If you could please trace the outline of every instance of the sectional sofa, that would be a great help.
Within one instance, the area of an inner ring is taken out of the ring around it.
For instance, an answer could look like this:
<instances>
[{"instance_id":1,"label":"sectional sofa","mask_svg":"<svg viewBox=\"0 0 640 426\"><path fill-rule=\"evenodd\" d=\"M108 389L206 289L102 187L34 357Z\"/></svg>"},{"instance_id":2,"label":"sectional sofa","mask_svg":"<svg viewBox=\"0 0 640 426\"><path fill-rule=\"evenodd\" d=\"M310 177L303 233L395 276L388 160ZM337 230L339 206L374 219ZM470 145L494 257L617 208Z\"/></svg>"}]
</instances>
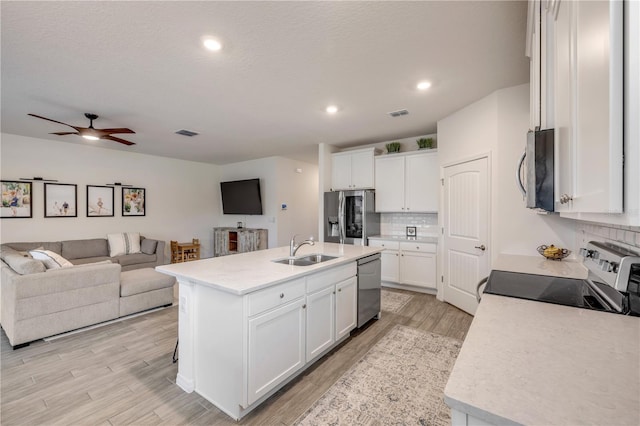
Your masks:
<instances>
[{"instance_id":1,"label":"sectional sofa","mask_svg":"<svg viewBox=\"0 0 640 426\"><path fill-rule=\"evenodd\" d=\"M172 305L175 278L157 272L152 268L165 263L164 242L141 237L141 252L111 257L107 239L70 240L66 241L5 243L0 246L1 271L0 292L0 323L14 349L39 339L161 306ZM28 252L35 249L48 250L61 256L74 265L48 270L41 261L29 257Z\"/></svg>"}]
</instances>

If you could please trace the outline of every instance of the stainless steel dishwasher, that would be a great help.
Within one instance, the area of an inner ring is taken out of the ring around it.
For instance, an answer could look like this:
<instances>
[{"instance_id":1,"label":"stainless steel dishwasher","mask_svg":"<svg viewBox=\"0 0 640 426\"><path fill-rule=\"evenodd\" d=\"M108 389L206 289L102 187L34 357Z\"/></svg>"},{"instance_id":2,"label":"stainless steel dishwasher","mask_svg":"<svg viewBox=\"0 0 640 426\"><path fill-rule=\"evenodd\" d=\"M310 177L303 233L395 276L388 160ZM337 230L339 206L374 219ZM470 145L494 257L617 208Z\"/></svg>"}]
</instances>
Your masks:
<instances>
[{"instance_id":1,"label":"stainless steel dishwasher","mask_svg":"<svg viewBox=\"0 0 640 426\"><path fill-rule=\"evenodd\" d=\"M358 311L357 326L360 327L374 317L380 317L381 308L381 257L379 253L358 260L358 269L357 273L358 279Z\"/></svg>"}]
</instances>

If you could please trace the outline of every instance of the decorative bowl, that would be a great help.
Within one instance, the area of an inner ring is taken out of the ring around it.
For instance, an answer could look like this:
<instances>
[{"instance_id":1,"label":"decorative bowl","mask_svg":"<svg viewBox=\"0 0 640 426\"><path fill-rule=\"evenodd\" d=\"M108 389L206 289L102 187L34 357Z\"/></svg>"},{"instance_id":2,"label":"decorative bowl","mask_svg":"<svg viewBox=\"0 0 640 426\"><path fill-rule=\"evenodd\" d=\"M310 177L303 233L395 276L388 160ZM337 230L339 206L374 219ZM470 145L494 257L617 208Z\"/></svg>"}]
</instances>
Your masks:
<instances>
[{"instance_id":1,"label":"decorative bowl","mask_svg":"<svg viewBox=\"0 0 640 426\"><path fill-rule=\"evenodd\" d=\"M548 246L546 245L542 245L537 247L537 251L543 256L548 259L553 260L561 260L567 257L571 252L570 250L557 247L553 245Z\"/></svg>"}]
</instances>

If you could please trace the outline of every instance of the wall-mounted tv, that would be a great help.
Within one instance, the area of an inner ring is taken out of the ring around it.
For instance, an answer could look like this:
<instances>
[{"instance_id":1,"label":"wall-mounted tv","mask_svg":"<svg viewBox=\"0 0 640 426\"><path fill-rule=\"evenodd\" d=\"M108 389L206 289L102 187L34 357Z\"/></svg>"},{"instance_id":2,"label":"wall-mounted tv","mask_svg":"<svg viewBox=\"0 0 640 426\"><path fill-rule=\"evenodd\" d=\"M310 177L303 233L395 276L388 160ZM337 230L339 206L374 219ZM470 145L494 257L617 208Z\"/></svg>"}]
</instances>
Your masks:
<instances>
[{"instance_id":1,"label":"wall-mounted tv","mask_svg":"<svg viewBox=\"0 0 640 426\"><path fill-rule=\"evenodd\" d=\"M223 209L223 214L261 215L262 215L262 207L260 185L260 179L256 179L222 182L220 183Z\"/></svg>"}]
</instances>

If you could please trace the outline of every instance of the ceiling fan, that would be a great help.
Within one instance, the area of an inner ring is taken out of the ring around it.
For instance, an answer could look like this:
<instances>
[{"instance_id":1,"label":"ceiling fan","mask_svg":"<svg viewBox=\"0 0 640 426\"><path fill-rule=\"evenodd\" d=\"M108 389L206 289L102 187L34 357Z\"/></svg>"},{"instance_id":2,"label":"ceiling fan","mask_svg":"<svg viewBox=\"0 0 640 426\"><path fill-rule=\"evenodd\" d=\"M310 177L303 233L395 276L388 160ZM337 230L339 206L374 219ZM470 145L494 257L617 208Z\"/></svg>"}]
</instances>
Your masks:
<instances>
[{"instance_id":1,"label":"ceiling fan","mask_svg":"<svg viewBox=\"0 0 640 426\"><path fill-rule=\"evenodd\" d=\"M126 128L96 129L93 126L93 120L97 119L98 115L90 113L85 113L85 117L89 119L90 123L89 127L79 127L44 117L33 114L27 114L29 115L38 118L57 123L71 127L77 131L75 132L55 132L49 134L60 135L79 135L88 140L98 140L100 139L113 141L127 145L135 145L135 143L116 137L110 135L124 133L135 134L133 130Z\"/></svg>"}]
</instances>

